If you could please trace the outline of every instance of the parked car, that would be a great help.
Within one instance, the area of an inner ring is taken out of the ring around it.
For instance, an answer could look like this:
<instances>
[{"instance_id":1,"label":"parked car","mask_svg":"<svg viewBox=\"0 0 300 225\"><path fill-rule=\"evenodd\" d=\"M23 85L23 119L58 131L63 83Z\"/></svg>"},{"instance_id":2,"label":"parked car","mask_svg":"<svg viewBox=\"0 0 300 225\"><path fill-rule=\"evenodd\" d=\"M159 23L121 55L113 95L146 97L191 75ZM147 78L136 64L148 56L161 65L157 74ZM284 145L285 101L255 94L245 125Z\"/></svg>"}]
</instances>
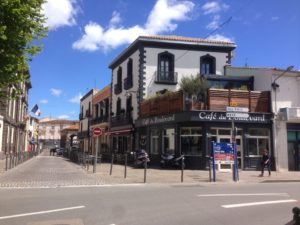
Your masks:
<instances>
[{"instance_id":1,"label":"parked car","mask_svg":"<svg viewBox=\"0 0 300 225\"><path fill-rule=\"evenodd\" d=\"M64 148L57 148L56 150L56 154L59 155L63 155L65 150Z\"/></svg>"}]
</instances>

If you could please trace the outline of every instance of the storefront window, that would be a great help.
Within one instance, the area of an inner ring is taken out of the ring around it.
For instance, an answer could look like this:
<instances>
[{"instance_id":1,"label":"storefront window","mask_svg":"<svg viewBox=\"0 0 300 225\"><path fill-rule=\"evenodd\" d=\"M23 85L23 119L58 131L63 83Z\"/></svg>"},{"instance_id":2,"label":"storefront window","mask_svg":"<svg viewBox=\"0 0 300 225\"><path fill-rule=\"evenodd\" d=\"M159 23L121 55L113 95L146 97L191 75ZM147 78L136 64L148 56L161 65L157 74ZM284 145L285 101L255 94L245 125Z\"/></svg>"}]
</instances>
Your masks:
<instances>
[{"instance_id":1,"label":"storefront window","mask_svg":"<svg viewBox=\"0 0 300 225\"><path fill-rule=\"evenodd\" d=\"M246 138L246 142L248 149L248 155L251 156L259 156L261 155L263 150L265 149L269 149L269 133L268 129L262 128L258 128L256 129L249 129L248 132L249 133Z\"/></svg>"},{"instance_id":2,"label":"storefront window","mask_svg":"<svg viewBox=\"0 0 300 225\"><path fill-rule=\"evenodd\" d=\"M159 130L157 129L152 129L151 132L151 144L150 149L151 147L150 153L153 154L159 154Z\"/></svg>"},{"instance_id":3,"label":"storefront window","mask_svg":"<svg viewBox=\"0 0 300 225\"><path fill-rule=\"evenodd\" d=\"M174 128L170 128L168 129L164 129L163 132L163 153L171 153L173 152L174 154L175 148L175 130Z\"/></svg>"},{"instance_id":4,"label":"storefront window","mask_svg":"<svg viewBox=\"0 0 300 225\"><path fill-rule=\"evenodd\" d=\"M200 128L192 128L184 127L182 128L181 129L181 134L180 138L181 142L181 153L185 155L191 156L192 155L202 155L201 147L202 145L202 129Z\"/></svg>"}]
</instances>

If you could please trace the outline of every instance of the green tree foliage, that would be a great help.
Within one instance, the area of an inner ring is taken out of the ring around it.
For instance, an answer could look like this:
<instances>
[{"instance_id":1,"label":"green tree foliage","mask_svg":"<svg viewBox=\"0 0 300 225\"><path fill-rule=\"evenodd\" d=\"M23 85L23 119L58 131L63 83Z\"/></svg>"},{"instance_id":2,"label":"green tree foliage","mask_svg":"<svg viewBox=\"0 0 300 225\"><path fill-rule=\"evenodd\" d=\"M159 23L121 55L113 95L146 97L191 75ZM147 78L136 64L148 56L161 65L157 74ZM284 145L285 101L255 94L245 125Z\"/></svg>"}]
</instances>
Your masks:
<instances>
[{"instance_id":1,"label":"green tree foliage","mask_svg":"<svg viewBox=\"0 0 300 225\"><path fill-rule=\"evenodd\" d=\"M202 98L202 100L205 100L206 98L208 86L207 80L203 77L198 75L196 76L191 76L184 77L181 79L180 86L181 90L183 90L188 96L188 97L194 99L192 100L197 100L200 98Z\"/></svg>"},{"instance_id":2,"label":"green tree foliage","mask_svg":"<svg viewBox=\"0 0 300 225\"><path fill-rule=\"evenodd\" d=\"M17 87L19 83L23 82L29 79L29 75L27 62L33 60L31 58L41 50L41 45L35 42L45 36L48 29L44 26L45 22L45 18L42 12L42 5L45 0L0 0L0 91L9 86L13 86Z\"/></svg>"}]
</instances>

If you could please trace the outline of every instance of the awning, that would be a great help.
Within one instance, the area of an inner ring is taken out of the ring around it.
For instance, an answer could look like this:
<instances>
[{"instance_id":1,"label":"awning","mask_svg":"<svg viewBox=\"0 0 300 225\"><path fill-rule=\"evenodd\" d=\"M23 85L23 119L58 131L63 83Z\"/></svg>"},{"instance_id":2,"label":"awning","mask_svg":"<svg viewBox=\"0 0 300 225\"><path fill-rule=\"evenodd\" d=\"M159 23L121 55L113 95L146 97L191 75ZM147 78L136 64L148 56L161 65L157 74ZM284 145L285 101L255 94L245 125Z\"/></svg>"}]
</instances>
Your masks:
<instances>
[{"instance_id":1,"label":"awning","mask_svg":"<svg viewBox=\"0 0 300 225\"><path fill-rule=\"evenodd\" d=\"M120 129L122 130L118 130L108 131L107 134L112 135L116 135L129 133L133 130L131 129Z\"/></svg>"}]
</instances>

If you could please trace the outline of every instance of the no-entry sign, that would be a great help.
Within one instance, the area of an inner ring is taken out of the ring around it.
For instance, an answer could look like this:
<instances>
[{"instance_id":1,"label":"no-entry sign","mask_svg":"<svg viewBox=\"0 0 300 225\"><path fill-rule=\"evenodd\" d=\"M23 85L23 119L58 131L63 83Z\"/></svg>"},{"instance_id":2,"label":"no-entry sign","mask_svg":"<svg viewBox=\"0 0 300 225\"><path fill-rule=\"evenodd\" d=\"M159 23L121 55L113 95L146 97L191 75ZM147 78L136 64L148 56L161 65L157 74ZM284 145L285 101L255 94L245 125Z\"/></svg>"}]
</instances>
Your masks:
<instances>
[{"instance_id":1,"label":"no-entry sign","mask_svg":"<svg viewBox=\"0 0 300 225\"><path fill-rule=\"evenodd\" d=\"M97 127L93 129L93 135L96 136L101 136L102 134L103 133L101 128Z\"/></svg>"}]
</instances>

